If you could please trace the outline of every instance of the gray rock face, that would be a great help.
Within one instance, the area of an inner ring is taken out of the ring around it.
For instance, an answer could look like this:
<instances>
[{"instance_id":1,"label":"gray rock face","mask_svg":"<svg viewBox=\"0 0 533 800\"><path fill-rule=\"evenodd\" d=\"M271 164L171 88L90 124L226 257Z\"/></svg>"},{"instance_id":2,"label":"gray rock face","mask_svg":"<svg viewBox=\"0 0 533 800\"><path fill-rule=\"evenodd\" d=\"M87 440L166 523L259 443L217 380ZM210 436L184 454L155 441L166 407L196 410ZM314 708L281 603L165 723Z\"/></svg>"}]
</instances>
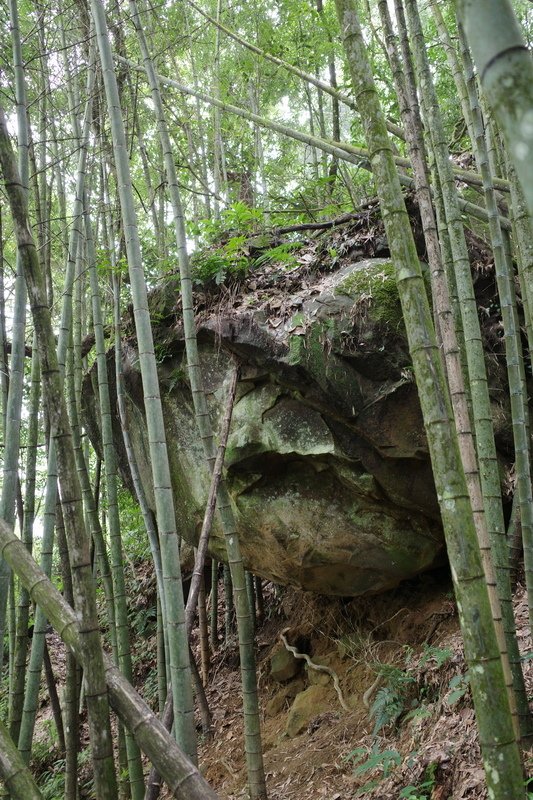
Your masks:
<instances>
[{"instance_id":1,"label":"gray rock face","mask_svg":"<svg viewBox=\"0 0 533 800\"><path fill-rule=\"evenodd\" d=\"M245 566L259 576L324 594L353 595L383 591L432 566L442 553L443 539L416 388L412 378L391 265L385 260L354 263L284 300L284 309L272 312L267 302L251 310L241 308L207 316L199 326L201 363L214 429L219 427L234 357L240 361L240 376L227 452L227 480L234 506ZM199 534L209 483L195 423L187 380L180 327L169 313L160 376L178 522L182 537L193 544ZM130 433L149 502L154 503L140 378L134 346L124 343ZM214 524L210 553L224 560L224 545L220 525ZM99 438L87 384L85 418L94 441Z\"/></svg>"}]
</instances>

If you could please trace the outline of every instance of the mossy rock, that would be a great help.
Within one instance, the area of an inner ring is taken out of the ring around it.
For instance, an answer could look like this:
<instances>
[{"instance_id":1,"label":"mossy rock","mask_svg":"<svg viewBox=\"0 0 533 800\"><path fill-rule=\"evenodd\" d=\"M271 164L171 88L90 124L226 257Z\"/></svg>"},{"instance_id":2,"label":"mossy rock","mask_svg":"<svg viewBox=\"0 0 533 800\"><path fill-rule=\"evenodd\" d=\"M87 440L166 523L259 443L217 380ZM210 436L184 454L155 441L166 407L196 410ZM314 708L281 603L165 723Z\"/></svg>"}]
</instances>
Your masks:
<instances>
[{"instance_id":1,"label":"mossy rock","mask_svg":"<svg viewBox=\"0 0 533 800\"><path fill-rule=\"evenodd\" d=\"M270 657L270 677L277 682L282 683L290 680L295 677L301 668L302 662L295 658L295 656L282 645L279 645Z\"/></svg>"},{"instance_id":2,"label":"mossy rock","mask_svg":"<svg viewBox=\"0 0 533 800\"><path fill-rule=\"evenodd\" d=\"M394 265L389 261L384 260L369 267L365 264L364 268L352 270L337 286L337 292L347 296L354 302L354 313L359 319L362 327L369 320L374 324L388 327L405 335L400 301L396 281Z\"/></svg>"},{"instance_id":3,"label":"mossy rock","mask_svg":"<svg viewBox=\"0 0 533 800\"><path fill-rule=\"evenodd\" d=\"M322 276L313 291L285 303L299 308L298 317L274 328L258 314L209 315L199 326L199 358L213 429L219 431L236 354L241 368L226 455L226 476L245 568L266 579L324 594L350 596L384 591L434 565L441 558L443 539L423 424L405 342L393 311L391 262L382 260L348 265L338 272ZM160 293L153 301L162 314L169 314L162 341L168 349L159 367L172 484L179 535L190 544L197 545L211 480L197 428L185 364L183 334L174 312L175 298ZM123 343L129 431L148 502L154 508L151 466L138 356L131 340ZM370 291L368 287L385 286L379 325L368 322L363 347L356 298ZM98 416L94 412L95 383L88 377L83 393L85 423L95 446L99 448ZM219 561L227 558L223 532L216 517L210 539L210 554ZM114 419L115 437L123 478L130 486L119 421ZM109 381L114 390L114 368L110 354Z\"/></svg>"},{"instance_id":4,"label":"mossy rock","mask_svg":"<svg viewBox=\"0 0 533 800\"><path fill-rule=\"evenodd\" d=\"M289 712L285 730L287 735L292 739L305 731L312 720L321 714L331 710L332 698L332 694L331 690L323 686L317 685L313 685L297 695Z\"/></svg>"}]
</instances>

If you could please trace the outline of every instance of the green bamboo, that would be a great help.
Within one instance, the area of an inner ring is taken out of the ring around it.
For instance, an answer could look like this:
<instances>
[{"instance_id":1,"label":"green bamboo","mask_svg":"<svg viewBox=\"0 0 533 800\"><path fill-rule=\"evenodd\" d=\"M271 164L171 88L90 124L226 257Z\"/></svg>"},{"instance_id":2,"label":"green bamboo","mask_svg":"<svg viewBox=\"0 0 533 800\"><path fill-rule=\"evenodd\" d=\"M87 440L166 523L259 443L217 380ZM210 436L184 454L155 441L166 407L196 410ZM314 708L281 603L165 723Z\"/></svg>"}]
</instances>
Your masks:
<instances>
[{"instance_id":1,"label":"green bamboo","mask_svg":"<svg viewBox=\"0 0 533 800\"><path fill-rule=\"evenodd\" d=\"M209 682L210 656L207 620L205 586L202 575L197 602L198 616L198 632L200 648L201 679L204 687L207 687Z\"/></svg>"},{"instance_id":2,"label":"green bamboo","mask_svg":"<svg viewBox=\"0 0 533 800\"><path fill-rule=\"evenodd\" d=\"M23 394L25 347L26 303L26 288L24 278L22 258L17 253L17 259L11 340L12 344L6 414L2 484L0 496L0 517L12 524L15 518L15 507L18 477L21 413ZM19 163L19 169L23 191L27 196L29 180L29 137L24 67L18 16L18 8L16 0L10 0L9 6L15 80L15 92L17 107L17 124ZM0 561L0 642L3 642L6 623L7 605L10 581L10 573L7 565ZM0 668L3 660L3 646L0 650Z\"/></svg>"},{"instance_id":3,"label":"green bamboo","mask_svg":"<svg viewBox=\"0 0 533 800\"><path fill-rule=\"evenodd\" d=\"M25 500L22 538L30 553L32 551L35 510L36 468L39 430L40 376L40 370L36 340L34 335L32 354L31 379L28 416L27 453L25 476ZM28 630L30 607L30 599L26 589L21 586L18 607L16 641L14 665L14 682L10 699L10 735L14 742L18 743L24 698L24 691L28 645Z\"/></svg>"},{"instance_id":4,"label":"green bamboo","mask_svg":"<svg viewBox=\"0 0 533 800\"><path fill-rule=\"evenodd\" d=\"M342 142L334 142L296 130L291 127L275 121L266 119L240 107L216 99L202 92L158 74L156 76L159 83L176 89L185 94L190 95L210 105L217 105L227 112L248 120L262 127L293 139L311 147L315 147L343 161L353 164L362 169L370 170L370 164L368 158L368 151L364 148L358 147ZM487 221L487 213L485 209L461 198L457 199L463 212L483 221ZM454 174L458 180L478 187L481 183L481 177L474 173L458 169L453 169ZM412 178L406 174L400 173L399 178L402 185L410 188L414 185ZM406 169L411 166L407 159L394 155L395 164ZM116 57L120 63L125 63L133 69L143 70L144 68L127 59ZM511 230L511 223L506 217L500 217L500 224L507 229ZM509 187L508 181L500 181L497 187L507 191Z\"/></svg>"},{"instance_id":5,"label":"green bamboo","mask_svg":"<svg viewBox=\"0 0 533 800\"><path fill-rule=\"evenodd\" d=\"M212 108L213 122L213 167L214 191L213 203L215 220L220 217L219 197L224 193L228 194L228 181L225 160L225 152L222 133L220 106L216 105ZM214 95L219 101L221 98L220 73L220 31L217 26L215 33L213 72L214 78L212 89ZM216 0L216 13L217 21L221 20L222 0ZM142 51L143 60L146 60L145 47ZM147 72L149 80L151 75Z\"/></svg>"},{"instance_id":6,"label":"green bamboo","mask_svg":"<svg viewBox=\"0 0 533 800\"><path fill-rule=\"evenodd\" d=\"M265 614L262 581L259 576L255 576L255 588L257 616L257 622L260 623L264 621Z\"/></svg>"},{"instance_id":7,"label":"green bamboo","mask_svg":"<svg viewBox=\"0 0 533 800\"><path fill-rule=\"evenodd\" d=\"M93 544L95 557L103 587L109 628L111 646L113 654L118 664L118 646L116 632L114 589L109 559L102 527L100 522L96 500L91 484L87 462L83 446L83 441L78 413L79 401L79 389L75 377L75 360L72 348L69 352L67 375L66 381L69 401L69 412L77 474L80 482L84 511L87 527Z\"/></svg>"},{"instance_id":8,"label":"green bamboo","mask_svg":"<svg viewBox=\"0 0 533 800\"><path fill-rule=\"evenodd\" d=\"M114 238L114 227L111 215L104 214L102 221L104 240L109 242L108 250L112 271L115 375L117 404L121 425L122 437L135 494L138 501L148 539L156 577L158 613L157 621L158 627L158 677L159 695L162 712L167 693L167 686L170 670L168 636L168 628L166 622L166 607L161 554L155 517L147 502L130 436L126 403L122 357L120 285L120 278L117 268L115 251L113 246ZM104 194L108 192L106 172L102 165L101 182ZM160 228L160 240L164 238L162 228Z\"/></svg>"},{"instance_id":9,"label":"green bamboo","mask_svg":"<svg viewBox=\"0 0 533 800\"><path fill-rule=\"evenodd\" d=\"M530 212L533 216L533 63L510 0L456 0L457 14L465 32L484 92L495 115L505 139L511 159L515 166Z\"/></svg>"},{"instance_id":10,"label":"green bamboo","mask_svg":"<svg viewBox=\"0 0 533 800\"><path fill-rule=\"evenodd\" d=\"M191 680L185 624L179 552L167 449L153 340L150 319L130 173L128 152L104 8L100 0L91 0L91 9L96 31L107 101L111 122L112 137L124 231L126 235L126 247L142 378L153 476L156 511L165 587L165 606L169 640L170 678L173 691L176 735L191 758L196 761L196 740Z\"/></svg>"},{"instance_id":11,"label":"green bamboo","mask_svg":"<svg viewBox=\"0 0 533 800\"><path fill-rule=\"evenodd\" d=\"M203 636L201 615L199 598L204 582L204 569L208 543L212 525L218 488L220 482L236 391L238 371L235 366L231 379L220 433L219 446L211 480L205 512L198 544L185 612L187 636L191 635L198 605L200 635ZM202 684L192 655L191 664L198 704L202 718L203 733L209 736L212 732L210 714ZM157 800L161 786L157 771L152 769L149 776L145 800ZM173 722L172 697L168 693L161 718L166 729L170 730ZM203 637L202 648L208 654L208 644ZM207 664L208 658L202 655L202 662ZM204 686L207 679L204 673Z\"/></svg>"},{"instance_id":12,"label":"green bamboo","mask_svg":"<svg viewBox=\"0 0 533 800\"><path fill-rule=\"evenodd\" d=\"M433 328L431 313L423 285L423 280L376 89L373 81L353 0L336 0L337 11L355 95L363 121L392 259L396 270L397 282L426 431L457 600L466 658L470 668L471 683L489 791L495 800L516 800L525 796L520 755L514 732L504 677L469 499L451 412L450 402Z\"/></svg>"},{"instance_id":13,"label":"green bamboo","mask_svg":"<svg viewBox=\"0 0 533 800\"><path fill-rule=\"evenodd\" d=\"M224 564L223 569L224 597L224 616L225 634L224 638L226 647L230 647L231 637L235 630L235 611L233 599L233 589L231 572L227 564Z\"/></svg>"},{"instance_id":14,"label":"green bamboo","mask_svg":"<svg viewBox=\"0 0 533 800\"><path fill-rule=\"evenodd\" d=\"M161 716L165 706L167 694L167 673L166 664L165 641L163 618L161 607L160 596L158 591L157 602L157 670L158 692L158 709Z\"/></svg>"},{"instance_id":15,"label":"green bamboo","mask_svg":"<svg viewBox=\"0 0 533 800\"><path fill-rule=\"evenodd\" d=\"M218 570L219 564L215 559L211 559L211 582L210 605L210 642L213 652L217 649L219 643L218 630Z\"/></svg>"},{"instance_id":16,"label":"green bamboo","mask_svg":"<svg viewBox=\"0 0 533 800\"><path fill-rule=\"evenodd\" d=\"M478 101L474 69L461 26L459 26L459 38L475 139L476 162L483 178L485 202L489 216L489 226L504 333L504 339L511 408L517 487L519 495L530 625L533 626L533 493L531 485L530 455L527 401L523 356L516 300L512 262L504 242L504 235L499 224L499 214L493 184L482 116ZM508 550L505 546L501 555L495 554L495 562L500 571L500 584L503 588L501 599L515 689L520 718L520 728L524 736L531 735L531 716L521 672L521 664L514 622Z\"/></svg>"},{"instance_id":17,"label":"green bamboo","mask_svg":"<svg viewBox=\"0 0 533 800\"><path fill-rule=\"evenodd\" d=\"M115 368L117 400L123 440L135 494L138 501L149 542L155 572L161 625L161 641L158 646L162 649L157 651L161 656L165 656L165 672L164 693L166 695L167 676L169 672L168 634L166 622L166 611L163 572L156 522L153 513L148 504L142 483L129 432L128 417L126 410L126 393L124 385L124 377L122 361L120 295L120 288L116 271L113 277L115 351ZM114 252L110 251L112 267L114 266Z\"/></svg>"},{"instance_id":18,"label":"green bamboo","mask_svg":"<svg viewBox=\"0 0 533 800\"><path fill-rule=\"evenodd\" d=\"M63 694L63 713L65 733L65 771L64 800L78 800L78 758L80 723L78 708L79 697L78 682L80 670L71 651L67 649L65 684ZM64 529L58 513L57 535L60 566L60 572L63 584L63 597L70 606L74 608L74 600L68 552ZM42 609L38 606L37 613L44 616Z\"/></svg>"},{"instance_id":19,"label":"green bamboo","mask_svg":"<svg viewBox=\"0 0 533 800\"><path fill-rule=\"evenodd\" d=\"M0 774L13 800L42 800L42 796L33 778L26 765L22 760L4 724L0 720Z\"/></svg>"},{"instance_id":20,"label":"green bamboo","mask_svg":"<svg viewBox=\"0 0 533 800\"><path fill-rule=\"evenodd\" d=\"M27 672L26 685L20 730L18 741L18 748L25 763L30 762L32 742L38 705L47 620L42 608L37 608L35 613L34 630ZM43 533L41 543L41 569L46 576L50 578L52 570L53 546L57 495L57 464L55 446L52 440L49 447L47 473L43 514Z\"/></svg>"},{"instance_id":21,"label":"green bamboo","mask_svg":"<svg viewBox=\"0 0 533 800\"><path fill-rule=\"evenodd\" d=\"M92 312L95 337L102 444L104 459L111 562L115 609L115 623L118 651L118 666L131 684L133 676L126 596L118 498L118 467L113 435L113 428L102 310L96 263L96 255L87 199L85 199L85 232L92 304ZM144 793L144 780L140 752L132 734L126 734L126 743L128 766L128 774L132 800L142 800Z\"/></svg>"},{"instance_id":22,"label":"green bamboo","mask_svg":"<svg viewBox=\"0 0 533 800\"><path fill-rule=\"evenodd\" d=\"M254 575L250 572L246 571L245 577L246 581L246 589L249 607L252 620L252 626L255 637L256 621L255 592L254 589Z\"/></svg>"},{"instance_id":23,"label":"green bamboo","mask_svg":"<svg viewBox=\"0 0 533 800\"><path fill-rule=\"evenodd\" d=\"M105 673L110 702L121 720L134 734L141 749L155 765L166 781L173 796L181 800L217 800L217 796L194 765L178 746L149 707L131 686L109 658L104 655ZM89 665L86 655L78 620L74 611L40 569L10 527L0 518L0 556L6 560L28 590L33 601L42 608L55 629L84 669Z\"/></svg>"},{"instance_id":24,"label":"green bamboo","mask_svg":"<svg viewBox=\"0 0 533 800\"><path fill-rule=\"evenodd\" d=\"M527 334L530 359L533 363L533 217L529 214L514 166L507 157L507 164L511 188L511 217L513 225L513 233L517 249L518 272L520 281L522 300L524 307L524 317Z\"/></svg>"},{"instance_id":25,"label":"green bamboo","mask_svg":"<svg viewBox=\"0 0 533 800\"><path fill-rule=\"evenodd\" d=\"M198 428L209 469L213 473L216 453L210 419L204 391L197 346L191 277L186 246L186 235L176 170L158 80L148 50L135 1L130 0L131 15L140 43L144 66L150 86L157 119L173 213L180 270L182 309L188 372ZM267 798L262 754L252 621L247 601L244 571L234 517L227 490L221 479L217 496L218 509L223 528L235 597L243 689L244 721L249 793L253 800Z\"/></svg>"},{"instance_id":26,"label":"green bamboo","mask_svg":"<svg viewBox=\"0 0 533 800\"><path fill-rule=\"evenodd\" d=\"M135 4L129 3L141 46L145 67L150 84L158 118L158 123L173 210L180 266L183 315L188 366L198 426L210 467L214 465L214 452L211 428L199 368L192 297L192 287L185 244L185 232L177 179L157 78L150 58ZM238 605L238 621L240 625L241 668L243 676L243 690L245 710L245 736L250 792L252 798L261 798L266 796L260 739L257 693L253 647L253 635L251 631L249 611L246 607L244 576L235 529L228 501L225 497L221 509L229 509L222 515L230 561L237 585L236 596L240 598ZM221 485L219 492L219 503L223 489Z\"/></svg>"},{"instance_id":27,"label":"green bamboo","mask_svg":"<svg viewBox=\"0 0 533 800\"><path fill-rule=\"evenodd\" d=\"M49 703L56 729L59 749L63 755L65 752L65 746L64 727L61 713L61 709L47 643L46 638L46 634L50 627L47 625L44 638L43 659L45 682L49 697ZM57 498L56 507L56 529L59 541L65 541L65 552L68 559L62 510L60 501Z\"/></svg>"},{"instance_id":28,"label":"green bamboo","mask_svg":"<svg viewBox=\"0 0 533 800\"><path fill-rule=\"evenodd\" d=\"M454 46L440 7L437 0L430 0L431 10L444 51L454 80L461 106L461 110L472 146L475 147L475 134L470 107L469 97L464 74L456 50Z\"/></svg>"},{"instance_id":29,"label":"green bamboo","mask_svg":"<svg viewBox=\"0 0 533 800\"><path fill-rule=\"evenodd\" d=\"M102 650L98 627L94 587L92 579L88 538L86 532L65 403L62 392L61 377L55 347L55 339L46 297L46 288L36 249L28 224L27 206L10 143L5 114L0 110L0 160L16 231L18 251L21 255L36 334L39 342L39 352L43 381L43 395L52 433L56 441L58 468L61 496L73 573L76 603L81 622L81 640L86 662L85 679L96 791L103 800L116 798L116 788Z\"/></svg>"},{"instance_id":30,"label":"green bamboo","mask_svg":"<svg viewBox=\"0 0 533 800\"><path fill-rule=\"evenodd\" d=\"M351 97L339 91L334 84L323 81L317 76L307 72L271 54L248 41L231 29L221 23L219 19L214 18L192 0L187 0L189 5L204 18L239 44L262 58L269 61L277 66L298 77L306 83L315 86L318 90L326 93L331 96L334 102L343 104L352 110L357 112L356 105ZM386 123L389 132L401 139L405 138L402 129L387 119Z\"/></svg>"},{"instance_id":31,"label":"green bamboo","mask_svg":"<svg viewBox=\"0 0 533 800\"><path fill-rule=\"evenodd\" d=\"M5 289L4 272L5 266L4 251L2 211L0 207L0 400L2 412L2 428L3 442L5 439L8 387L8 369L7 346L6 319L5 308Z\"/></svg>"},{"instance_id":32,"label":"green bamboo","mask_svg":"<svg viewBox=\"0 0 533 800\"><path fill-rule=\"evenodd\" d=\"M500 481L482 339L464 230L441 117L428 59L419 15L414 0L406 0L405 4L425 114L440 183L453 260L454 276L464 334L473 419L485 520L481 520L483 509L479 507L477 494L474 508L482 557L502 658L516 732L520 737L520 722L517 715L517 705L519 701L523 723L527 718L527 706L516 641L510 584L509 563L501 496ZM503 616L504 635L499 634ZM515 696L515 688L520 700Z\"/></svg>"},{"instance_id":33,"label":"green bamboo","mask_svg":"<svg viewBox=\"0 0 533 800\"><path fill-rule=\"evenodd\" d=\"M8 642L8 694L12 695L16 678L15 673L16 628L16 595L15 578L11 572L8 579L8 597L7 620ZM17 496L20 491L20 485L17 477ZM21 518L18 514L18 521L20 526Z\"/></svg>"}]
</instances>

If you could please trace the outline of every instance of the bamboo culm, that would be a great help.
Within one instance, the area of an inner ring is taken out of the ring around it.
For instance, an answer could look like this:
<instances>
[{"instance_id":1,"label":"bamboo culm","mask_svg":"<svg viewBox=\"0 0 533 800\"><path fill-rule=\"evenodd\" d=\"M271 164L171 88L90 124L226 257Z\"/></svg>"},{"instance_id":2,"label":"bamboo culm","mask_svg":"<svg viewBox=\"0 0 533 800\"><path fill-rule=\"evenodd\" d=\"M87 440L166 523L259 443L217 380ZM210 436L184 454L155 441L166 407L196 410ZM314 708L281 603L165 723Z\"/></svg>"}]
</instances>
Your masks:
<instances>
[{"instance_id":1,"label":"bamboo culm","mask_svg":"<svg viewBox=\"0 0 533 800\"><path fill-rule=\"evenodd\" d=\"M456 595L467 660L470 666L471 682L489 790L497 800L516 800L524 795L520 752L515 738L505 682L469 499L452 416L449 396L434 332L431 313L423 285L423 280L377 93L373 80L353 0L336 0L337 12L355 94L363 120L392 260L396 267L397 282L413 365L419 393Z\"/></svg>"}]
</instances>

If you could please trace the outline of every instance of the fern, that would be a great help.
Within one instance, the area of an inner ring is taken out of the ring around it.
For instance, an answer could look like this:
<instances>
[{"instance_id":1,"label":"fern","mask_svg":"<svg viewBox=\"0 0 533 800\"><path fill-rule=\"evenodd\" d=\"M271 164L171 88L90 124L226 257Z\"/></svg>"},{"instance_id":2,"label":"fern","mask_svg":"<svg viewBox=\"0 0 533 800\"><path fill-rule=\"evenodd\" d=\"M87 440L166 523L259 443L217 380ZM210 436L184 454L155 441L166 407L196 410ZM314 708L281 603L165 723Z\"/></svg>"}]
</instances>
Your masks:
<instances>
[{"instance_id":1,"label":"fern","mask_svg":"<svg viewBox=\"0 0 533 800\"><path fill-rule=\"evenodd\" d=\"M373 737L377 736L380 731L387 726L394 724L406 709L410 692L415 682L414 677L407 672L398 668L384 665L381 670L386 680L386 684L377 691L374 701L370 709L370 717L374 720Z\"/></svg>"},{"instance_id":2,"label":"fern","mask_svg":"<svg viewBox=\"0 0 533 800\"><path fill-rule=\"evenodd\" d=\"M286 265L287 267L294 266L298 263L293 252L301 247L301 244L297 242L290 242L279 245L264 252L254 260L254 267L260 267L268 264L277 263L281 263Z\"/></svg>"}]
</instances>

